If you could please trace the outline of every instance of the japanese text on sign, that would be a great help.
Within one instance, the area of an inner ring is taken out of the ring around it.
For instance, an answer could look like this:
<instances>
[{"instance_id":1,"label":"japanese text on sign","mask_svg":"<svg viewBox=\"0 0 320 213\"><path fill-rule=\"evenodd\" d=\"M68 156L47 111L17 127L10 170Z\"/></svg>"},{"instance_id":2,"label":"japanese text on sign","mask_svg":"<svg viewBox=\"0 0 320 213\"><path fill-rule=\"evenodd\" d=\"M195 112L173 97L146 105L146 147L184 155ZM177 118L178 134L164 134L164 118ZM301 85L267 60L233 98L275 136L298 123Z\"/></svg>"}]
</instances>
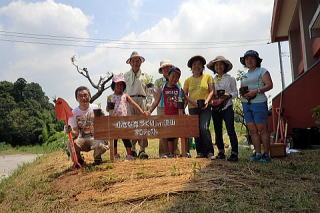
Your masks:
<instances>
[{"instance_id":1,"label":"japanese text on sign","mask_svg":"<svg viewBox=\"0 0 320 213\"><path fill-rule=\"evenodd\" d=\"M117 128L134 128L151 127L163 127L174 126L176 125L176 121L171 119L166 119L161 122L153 120L148 120L130 121L119 121L113 125Z\"/></svg>"}]
</instances>

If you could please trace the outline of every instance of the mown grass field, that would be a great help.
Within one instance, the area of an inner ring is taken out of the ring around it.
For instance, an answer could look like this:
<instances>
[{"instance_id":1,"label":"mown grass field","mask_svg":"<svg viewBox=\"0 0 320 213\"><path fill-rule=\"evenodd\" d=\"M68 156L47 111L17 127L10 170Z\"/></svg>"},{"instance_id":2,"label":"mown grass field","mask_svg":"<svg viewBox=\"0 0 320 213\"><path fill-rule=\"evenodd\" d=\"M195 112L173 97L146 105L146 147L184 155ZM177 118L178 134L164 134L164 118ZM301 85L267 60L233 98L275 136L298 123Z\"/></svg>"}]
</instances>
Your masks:
<instances>
[{"instance_id":1,"label":"mown grass field","mask_svg":"<svg viewBox=\"0 0 320 213\"><path fill-rule=\"evenodd\" d=\"M40 157L33 163L22 166L10 177L0 183L0 212L320 212L320 150L305 150L301 152L292 154L284 158L275 158L269 163L252 163L247 160L252 152L249 148L240 148L240 161L235 163L219 160L212 161L205 159L186 158L168 159L156 159L158 142L152 139L147 150L152 158L148 160L136 160L132 162L123 162L123 160L112 162L108 161L109 154L104 154L103 158L107 162L98 166L91 166L92 158L90 153L84 155L88 166L75 172L70 169L72 165L64 151L56 151ZM124 159L124 150L122 144L119 144L119 151Z\"/></svg>"}]
</instances>

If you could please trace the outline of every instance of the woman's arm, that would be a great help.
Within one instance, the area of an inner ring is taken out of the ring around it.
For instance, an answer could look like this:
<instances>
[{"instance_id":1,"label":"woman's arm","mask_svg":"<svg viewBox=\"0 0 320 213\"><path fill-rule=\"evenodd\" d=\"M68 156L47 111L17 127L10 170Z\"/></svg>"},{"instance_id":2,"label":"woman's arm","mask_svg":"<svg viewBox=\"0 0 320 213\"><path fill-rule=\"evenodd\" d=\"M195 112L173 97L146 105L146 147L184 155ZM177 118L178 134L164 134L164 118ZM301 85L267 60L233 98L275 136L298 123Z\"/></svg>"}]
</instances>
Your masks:
<instances>
[{"instance_id":1,"label":"woman's arm","mask_svg":"<svg viewBox=\"0 0 320 213\"><path fill-rule=\"evenodd\" d=\"M258 89L259 91L257 92L263 93L268 91L272 89L273 87L273 83L269 72L267 72L269 71L265 72L262 78L262 80L265 85L262 87Z\"/></svg>"},{"instance_id":2,"label":"woman's arm","mask_svg":"<svg viewBox=\"0 0 320 213\"><path fill-rule=\"evenodd\" d=\"M273 87L273 83L269 72L267 70L267 73L266 71L262 77L262 80L264 84L264 86L260 88L252 90L249 90L249 92L245 94L245 97L249 97L250 98L255 96L259 93L263 93L268 91L272 89Z\"/></svg>"},{"instance_id":3,"label":"woman's arm","mask_svg":"<svg viewBox=\"0 0 320 213\"><path fill-rule=\"evenodd\" d=\"M231 81L230 83L230 87L231 91L229 95L230 95L232 99L236 98L238 96L238 92L236 82L236 80L232 77L230 81Z\"/></svg>"},{"instance_id":4,"label":"woman's arm","mask_svg":"<svg viewBox=\"0 0 320 213\"><path fill-rule=\"evenodd\" d=\"M184 92L185 98L187 101L188 102L192 103L193 105L197 106L197 104L196 100L191 99L189 96L189 89L186 87L183 88Z\"/></svg>"},{"instance_id":5,"label":"woman's arm","mask_svg":"<svg viewBox=\"0 0 320 213\"><path fill-rule=\"evenodd\" d=\"M215 89L213 81L212 83L208 83L208 86L209 94L205 101L205 106L206 104L205 108L207 108L208 104L213 97L215 93Z\"/></svg>"},{"instance_id":6,"label":"woman's arm","mask_svg":"<svg viewBox=\"0 0 320 213\"><path fill-rule=\"evenodd\" d=\"M150 108L149 113L151 114L156 107L157 107L160 102L161 98L161 91L159 96L158 94L155 98L155 100Z\"/></svg>"}]
</instances>

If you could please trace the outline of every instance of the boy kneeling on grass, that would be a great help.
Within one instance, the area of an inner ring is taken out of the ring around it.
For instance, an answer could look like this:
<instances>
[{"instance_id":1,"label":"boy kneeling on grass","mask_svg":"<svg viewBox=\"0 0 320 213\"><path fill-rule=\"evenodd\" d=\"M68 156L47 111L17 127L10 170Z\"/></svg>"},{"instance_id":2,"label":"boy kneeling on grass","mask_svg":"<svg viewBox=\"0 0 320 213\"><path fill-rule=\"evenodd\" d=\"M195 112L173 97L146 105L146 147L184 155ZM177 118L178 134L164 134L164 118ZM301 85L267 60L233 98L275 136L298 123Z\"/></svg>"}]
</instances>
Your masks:
<instances>
[{"instance_id":1,"label":"boy kneeling on grass","mask_svg":"<svg viewBox=\"0 0 320 213\"><path fill-rule=\"evenodd\" d=\"M75 94L75 98L80 105L72 110L73 117L69 118L69 122L70 126L64 128L66 133L72 132L71 133L74 138L74 145L77 157L79 164L84 165L85 163L80 153L82 151L88 152L94 150L93 154L94 160L94 166L102 163L101 155L106 152L107 149L109 149L104 140L95 140L93 136L94 128L93 122L94 120L94 110L100 108L96 105L90 103L91 97L90 91L87 87L81 86L76 89ZM72 150L71 149L68 142L68 150Z\"/></svg>"},{"instance_id":2,"label":"boy kneeling on grass","mask_svg":"<svg viewBox=\"0 0 320 213\"><path fill-rule=\"evenodd\" d=\"M173 67L169 69L169 77L168 82L165 83L162 89L161 94L155 101L151 107L149 111L149 116L161 101L163 103L164 107L164 114L167 115L182 115L183 113L184 108L183 99L183 90L177 84L181 75L181 70L177 67ZM174 146L174 144L175 138L168 138L168 149L169 153L167 157L169 158L173 158L176 150L174 150L176 146Z\"/></svg>"}]
</instances>

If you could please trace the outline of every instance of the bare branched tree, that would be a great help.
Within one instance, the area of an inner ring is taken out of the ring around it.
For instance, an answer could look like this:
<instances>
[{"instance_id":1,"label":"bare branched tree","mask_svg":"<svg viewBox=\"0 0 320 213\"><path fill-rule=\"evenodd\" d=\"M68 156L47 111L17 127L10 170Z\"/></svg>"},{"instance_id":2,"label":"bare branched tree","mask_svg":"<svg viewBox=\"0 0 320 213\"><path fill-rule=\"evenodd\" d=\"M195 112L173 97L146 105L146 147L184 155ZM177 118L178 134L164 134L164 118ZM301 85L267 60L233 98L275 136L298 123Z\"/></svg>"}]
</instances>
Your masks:
<instances>
[{"instance_id":1,"label":"bare branched tree","mask_svg":"<svg viewBox=\"0 0 320 213\"><path fill-rule=\"evenodd\" d=\"M78 73L82 75L89 80L89 81L93 88L97 89L97 91L91 98L90 104L91 103L92 103L98 98L99 98L106 89L110 88L111 85L107 86L106 87L106 83L107 83L112 79L113 75L114 74L110 73L109 72L104 75L100 76L99 80L97 84L94 83L91 78L87 69L88 68L80 68L79 65L76 64L76 57L72 55L71 60L72 64L76 67Z\"/></svg>"}]
</instances>

